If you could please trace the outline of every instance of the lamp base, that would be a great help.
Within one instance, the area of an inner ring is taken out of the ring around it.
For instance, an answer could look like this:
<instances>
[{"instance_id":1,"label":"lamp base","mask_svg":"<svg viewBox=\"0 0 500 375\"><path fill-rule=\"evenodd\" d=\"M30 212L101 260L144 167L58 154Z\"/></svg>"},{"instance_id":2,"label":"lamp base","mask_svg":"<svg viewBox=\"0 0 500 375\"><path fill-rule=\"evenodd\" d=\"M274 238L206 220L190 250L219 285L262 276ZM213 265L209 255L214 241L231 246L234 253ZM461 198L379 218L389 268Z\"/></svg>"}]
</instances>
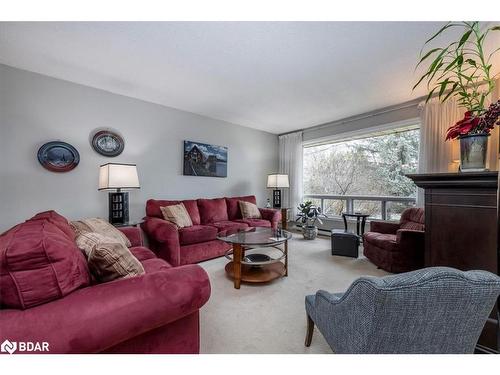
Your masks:
<instances>
[{"instance_id":1,"label":"lamp base","mask_svg":"<svg viewBox=\"0 0 500 375\"><path fill-rule=\"evenodd\" d=\"M108 194L109 200L109 222L112 224L123 224L129 222L129 201L128 192L113 192Z\"/></svg>"},{"instance_id":2,"label":"lamp base","mask_svg":"<svg viewBox=\"0 0 500 375\"><path fill-rule=\"evenodd\" d=\"M276 208L281 208L281 190L277 189L276 189L274 190L273 191L273 207Z\"/></svg>"}]
</instances>

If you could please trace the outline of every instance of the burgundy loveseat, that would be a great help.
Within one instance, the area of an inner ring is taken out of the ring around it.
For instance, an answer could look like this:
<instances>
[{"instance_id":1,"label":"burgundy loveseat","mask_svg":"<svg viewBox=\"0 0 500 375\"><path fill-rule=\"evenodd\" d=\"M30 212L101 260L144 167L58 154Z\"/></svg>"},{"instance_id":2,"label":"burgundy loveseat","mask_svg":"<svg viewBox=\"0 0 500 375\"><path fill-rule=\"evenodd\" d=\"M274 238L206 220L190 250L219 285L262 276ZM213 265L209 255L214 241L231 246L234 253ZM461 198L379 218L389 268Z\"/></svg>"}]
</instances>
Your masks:
<instances>
[{"instance_id":1,"label":"burgundy loveseat","mask_svg":"<svg viewBox=\"0 0 500 375\"><path fill-rule=\"evenodd\" d=\"M244 196L240 197L189 200L178 201L168 200L157 200L151 199L147 201L146 208L147 217L141 226L147 235L151 249L155 252L157 256L165 260L174 266L196 263L205 260L222 256L231 246L216 239L217 235L229 235L246 228L253 227L269 227L276 228L281 218L280 210L259 208L262 219L242 219L238 201L246 201L256 204L256 196ZM185 205L194 226L179 229L173 224L164 219L160 207L177 204L181 202Z\"/></svg>"},{"instance_id":2,"label":"burgundy loveseat","mask_svg":"<svg viewBox=\"0 0 500 375\"><path fill-rule=\"evenodd\" d=\"M399 223L383 221L371 221L370 226L370 232L363 233L363 241L364 255L373 263L379 267L389 272L396 273L406 272L419 269L424 267L424 232L425 228L424 221L424 210L420 208L408 208L402 214Z\"/></svg>"},{"instance_id":3,"label":"burgundy loveseat","mask_svg":"<svg viewBox=\"0 0 500 375\"><path fill-rule=\"evenodd\" d=\"M140 228L126 228L122 229L132 243L131 251L142 264L146 273L140 276L122 279L96 285L91 279L85 258L75 244L73 232L66 219L53 211L40 214L0 235L0 343L7 339L13 342L46 342L50 353L199 353L199 310L210 297L210 285L207 274L201 267L194 265L174 268L165 261L156 257L150 250L143 246Z\"/></svg>"}]
</instances>

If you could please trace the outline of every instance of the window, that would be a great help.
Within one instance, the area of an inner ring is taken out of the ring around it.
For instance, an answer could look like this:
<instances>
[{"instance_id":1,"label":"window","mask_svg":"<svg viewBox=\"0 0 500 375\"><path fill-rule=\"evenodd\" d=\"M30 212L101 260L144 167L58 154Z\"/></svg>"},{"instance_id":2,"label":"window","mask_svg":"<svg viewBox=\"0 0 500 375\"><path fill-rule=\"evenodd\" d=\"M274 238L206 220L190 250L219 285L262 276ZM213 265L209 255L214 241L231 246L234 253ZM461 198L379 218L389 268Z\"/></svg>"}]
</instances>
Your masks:
<instances>
[{"instance_id":1,"label":"window","mask_svg":"<svg viewBox=\"0 0 500 375\"><path fill-rule=\"evenodd\" d=\"M329 216L339 215L344 211L369 213L374 218L392 219L398 219L402 211L407 207L414 204L414 198L416 194L416 188L412 181L404 175L417 172L418 163L419 129L414 126L382 133L367 134L362 137L317 145L305 146L303 150L303 183L305 198L323 207L323 212ZM395 197L392 201L386 197Z\"/></svg>"}]
</instances>

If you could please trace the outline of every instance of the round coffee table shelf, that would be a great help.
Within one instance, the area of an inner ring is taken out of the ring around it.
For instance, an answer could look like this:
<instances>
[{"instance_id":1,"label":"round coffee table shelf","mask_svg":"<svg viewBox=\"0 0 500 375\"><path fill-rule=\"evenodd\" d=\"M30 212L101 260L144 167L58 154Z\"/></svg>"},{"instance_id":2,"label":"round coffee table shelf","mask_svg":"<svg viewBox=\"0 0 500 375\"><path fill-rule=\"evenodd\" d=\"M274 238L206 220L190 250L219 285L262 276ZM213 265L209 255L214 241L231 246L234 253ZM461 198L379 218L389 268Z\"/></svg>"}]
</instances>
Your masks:
<instances>
[{"instance_id":1,"label":"round coffee table shelf","mask_svg":"<svg viewBox=\"0 0 500 375\"><path fill-rule=\"evenodd\" d=\"M241 265L241 276L240 281L248 283L265 283L282 277L286 275L286 271L285 266L282 262L278 262L256 267L244 264ZM230 262L225 265L225 270L229 277L233 279L234 277L234 262Z\"/></svg>"},{"instance_id":2,"label":"round coffee table shelf","mask_svg":"<svg viewBox=\"0 0 500 375\"><path fill-rule=\"evenodd\" d=\"M232 245L232 249L226 252L225 256L231 261L224 267L229 277L233 279L235 289L240 289L240 282L253 283L266 283L281 277L288 276L288 240L292 238L292 233L285 231L278 231L267 228L251 228L226 236L217 236L218 239ZM273 248L276 255L259 253L256 251L265 251Z\"/></svg>"},{"instance_id":3,"label":"round coffee table shelf","mask_svg":"<svg viewBox=\"0 0 500 375\"><path fill-rule=\"evenodd\" d=\"M287 255L284 250L276 246L268 246L275 249L281 254L277 257L267 257L267 260L258 261L256 260L247 261L245 256L240 262L242 265L257 266L269 265L270 264L282 261ZM225 253L225 257L232 262L234 261L234 254L232 248ZM245 254L249 251L255 250L259 251L260 247L255 249L253 248L245 248L241 248ZM261 255L263 254L255 253L251 255Z\"/></svg>"}]
</instances>

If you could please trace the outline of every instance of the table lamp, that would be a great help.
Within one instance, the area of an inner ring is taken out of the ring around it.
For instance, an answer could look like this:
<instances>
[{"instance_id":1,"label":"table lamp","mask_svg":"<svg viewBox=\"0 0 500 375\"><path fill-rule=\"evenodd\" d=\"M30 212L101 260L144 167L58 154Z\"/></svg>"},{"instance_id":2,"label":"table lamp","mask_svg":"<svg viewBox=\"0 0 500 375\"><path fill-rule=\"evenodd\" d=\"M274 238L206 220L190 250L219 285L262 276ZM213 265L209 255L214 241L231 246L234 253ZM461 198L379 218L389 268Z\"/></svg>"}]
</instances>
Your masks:
<instances>
[{"instance_id":1,"label":"table lamp","mask_svg":"<svg viewBox=\"0 0 500 375\"><path fill-rule=\"evenodd\" d=\"M289 180L287 174L269 174L267 182L267 188L273 188L273 208L281 208L281 188L289 188Z\"/></svg>"},{"instance_id":2,"label":"table lamp","mask_svg":"<svg viewBox=\"0 0 500 375\"><path fill-rule=\"evenodd\" d=\"M109 222L113 224L126 224L129 220L129 203L128 192L122 192L122 189L138 189L140 188L136 165L134 164L108 163L100 166L99 175L99 191L104 190L111 190L115 192L109 192Z\"/></svg>"}]
</instances>

